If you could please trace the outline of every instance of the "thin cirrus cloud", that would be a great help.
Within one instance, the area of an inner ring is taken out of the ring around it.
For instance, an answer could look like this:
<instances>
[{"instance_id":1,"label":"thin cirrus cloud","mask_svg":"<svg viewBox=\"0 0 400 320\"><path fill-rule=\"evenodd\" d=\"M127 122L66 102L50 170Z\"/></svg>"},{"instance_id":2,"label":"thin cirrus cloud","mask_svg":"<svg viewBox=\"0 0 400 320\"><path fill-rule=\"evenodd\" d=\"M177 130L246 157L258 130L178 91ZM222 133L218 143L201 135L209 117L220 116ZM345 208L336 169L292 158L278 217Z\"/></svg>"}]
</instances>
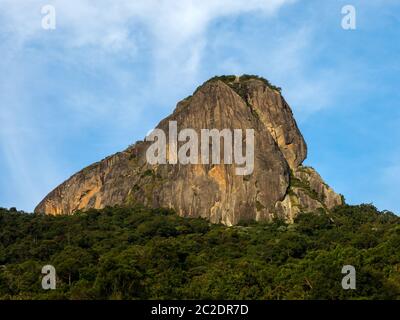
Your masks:
<instances>
[{"instance_id":1,"label":"thin cirrus cloud","mask_svg":"<svg viewBox=\"0 0 400 320\"><path fill-rule=\"evenodd\" d=\"M164 51L168 51L201 34L206 30L208 24L214 19L225 16L242 14L254 11L261 12L268 15L274 13L285 4L294 2L294 0L228 0L216 1L210 0L200 1L165 0L133 1L124 0L114 1L95 1L85 0L77 1L53 0L48 2L55 7L58 18L58 26L69 36L61 38L65 45L78 46L95 45L106 48L114 46L118 49L129 48L130 44L126 42L131 34L136 32L130 28L140 25L148 29L149 33L162 45L167 45ZM41 31L40 12L44 2L33 0L28 0L21 2L10 0L2 0L2 20L3 28L17 35L19 40L26 40L39 35Z\"/></svg>"},{"instance_id":2,"label":"thin cirrus cloud","mask_svg":"<svg viewBox=\"0 0 400 320\"><path fill-rule=\"evenodd\" d=\"M169 97L170 89L188 78L187 88L198 81L199 71L207 41L207 29L212 21L222 17L232 17L251 12L257 12L268 17L277 12L283 5L295 2L286 0L208 1L97 1L82 0L76 1L57 0L45 2L32 0L21 1L3 0L0 5L0 49L3 54L0 62L1 78L0 95L2 103L0 117L4 125L0 131L1 174L4 178L0 185L0 200L2 206L14 206L31 211L36 203L52 188L81 166L92 161L91 157L86 158L84 153L94 152L93 159L98 156L94 146L83 148L84 141L101 140L100 126L104 132L110 129L100 152L102 156L109 152L105 145L111 145L110 149L119 148L126 140L115 146L111 141L125 135L138 135L144 128L131 129L132 125L140 126L141 116L155 95L165 96L165 103L169 108L173 102L185 89ZM41 7L47 4L54 5L57 16L57 29L48 33L41 28ZM153 123L153 119L144 125L150 128Z\"/></svg>"}]
</instances>

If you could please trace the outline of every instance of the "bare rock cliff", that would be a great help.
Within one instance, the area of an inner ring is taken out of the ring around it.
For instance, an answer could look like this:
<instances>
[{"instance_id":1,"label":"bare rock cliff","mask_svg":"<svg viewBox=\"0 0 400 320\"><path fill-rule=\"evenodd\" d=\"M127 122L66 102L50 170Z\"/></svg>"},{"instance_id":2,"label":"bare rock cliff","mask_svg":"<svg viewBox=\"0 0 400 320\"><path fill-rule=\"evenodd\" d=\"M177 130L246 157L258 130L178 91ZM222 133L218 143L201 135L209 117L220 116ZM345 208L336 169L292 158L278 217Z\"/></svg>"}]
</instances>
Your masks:
<instances>
[{"instance_id":1,"label":"bare rock cliff","mask_svg":"<svg viewBox=\"0 0 400 320\"><path fill-rule=\"evenodd\" d=\"M307 154L307 147L293 117L291 109L282 96L279 89L269 84L266 80L253 76L226 76L211 79L198 88L193 95L179 102L171 115L160 122L157 128L162 129L168 134L168 121L177 121L178 129L191 128L200 133L200 129L255 129L255 142L254 171L249 175L241 176L235 174L235 165L225 164L164 164L150 165L146 159L146 151L151 142L140 141L124 151L111 156L78 172L47 195L36 208L34 212L50 214L71 214L78 210L85 210L91 208L102 208L106 206L140 204L153 207L166 207L174 209L180 216L203 217L214 223L233 225L242 220L267 220L278 216L290 221L300 212L313 211L320 208L326 211L342 203L342 198L326 185L318 174L311 168L301 166Z\"/></svg>"}]
</instances>

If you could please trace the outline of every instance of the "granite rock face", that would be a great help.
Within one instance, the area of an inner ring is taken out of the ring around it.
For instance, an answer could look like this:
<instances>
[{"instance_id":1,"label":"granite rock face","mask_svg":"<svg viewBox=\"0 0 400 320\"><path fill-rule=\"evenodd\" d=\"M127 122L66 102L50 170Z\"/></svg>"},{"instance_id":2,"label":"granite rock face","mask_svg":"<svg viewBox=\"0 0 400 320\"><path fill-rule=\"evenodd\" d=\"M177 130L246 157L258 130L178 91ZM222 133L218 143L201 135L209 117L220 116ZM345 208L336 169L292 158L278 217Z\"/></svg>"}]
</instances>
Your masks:
<instances>
[{"instance_id":1,"label":"granite rock face","mask_svg":"<svg viewBox=\"0 0 400 320\"><path fill-rule=\"evenodd\" d=\"M200 134L201 129L254 129L255 135L254 169L251 175L235 175L235 164L162 164L150 165L146 158L146 151L152 142L140 141L123 151L94 164L78 172L47 195L36 208L34 212L50 214L71 214L77 211L108 206L140 204L147 206L173 208L180 216L203 217L214 223L233 225L242 220L268 220L274 217L283 217L290 222L298 213L318 209L328 210L342 203L342 198L326 185L318 174L313 169L301 166L307 154L307 147L293 117L291 110L278 89L261 78L245 76L241 77L228 76L210 79L196 90L193 95L179 102L173 113L158 124L157 128L164 130L168 138L169 121L177 121L178 131L190 127Z\"/></svg>"}]
</instances>

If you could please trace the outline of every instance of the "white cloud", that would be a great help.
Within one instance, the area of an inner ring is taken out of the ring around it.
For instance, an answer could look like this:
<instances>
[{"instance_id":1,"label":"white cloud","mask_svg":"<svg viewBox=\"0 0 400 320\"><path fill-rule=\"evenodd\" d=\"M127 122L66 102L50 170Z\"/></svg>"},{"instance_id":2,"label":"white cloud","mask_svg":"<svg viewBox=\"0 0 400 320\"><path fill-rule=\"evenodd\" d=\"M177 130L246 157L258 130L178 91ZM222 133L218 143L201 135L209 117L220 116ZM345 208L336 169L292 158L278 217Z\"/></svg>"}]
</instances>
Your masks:
<instances>
[{"instance_id":1,"label":"white cloud","mask_svg":"<svg viewBox=\"0 0 400 320\"><path fill-rule=\"evenodd\" d=\"M274 14L281 6L294 0L186 0L131 0L99 1L87 0L0 0L0 49L2 56L0 63L0 118L2 122L0 129L0 153L6 166L0 169L2 177L11 181L7 185L9 195L18 207L27 210L32 210L35 203L48 191L75 169L67 166L57 153L64 146L57 146L56 137L60 141L72 131L77 132L104 118L116 123L116 127L125 132L134 132L129 127L142 120L142 126L154 125L140 118L141 106L156 95L168 97L173 86L189 86L197 76L207 41L207 30L211 22L218 18L252 12L268 15ZM120 93L105 99L101 89L92 91L60 87L64 82L58 78L64 76L58 73L52 80L51 67L55 64L63 65L68 71L110 78L109 83L116 83L115 88L125 94L118 103L115 99ZM121 59L127 59L133 64L142 59L142 55L146 55L146 63L150 63L146 75L151 74L148 82L143 82L132 71L123 69L126 64L120 64ZM48 4L55 6L57 17L56 30L46 31L41 28L41 7ZM52 95L51 89L57 89L63 110L46 110L50 106L33 105L34 101L42 101L37 95ZM142 92L134 91L131 96L125 95L140 82ZM151 81L151 90L145 89ZM167 101L165 107L171 108L171 104ZM122 133L110 132L116 136ZM62 117L67 114L68 120Z\"/></svg>"},{"instance_id":2,"label":"white cloud","mask_svg":"<svg viewBox=\"0 0 400 320\"><path fill-rule=\"evenodd\" d=\"M16 1L12 0L1 0L0 28L6 31L5 36L8 41L4 45L9 52L10 47L17 51L33 41L37 43L46 43L50 46L66 50L75 50L73 58L63 56L64 52L55 57L61 61L86 66L103 64L107 67L108 60L107 54L116 55L136 61L144 54L151 56L152 65L149 66L156 86L166 85L173 87L179 84L182 78L194 83L198 73L201 61L207 42L207 29L211 22L219 18L253 12L267 16L276 13L283 5L295 2L296 0L167 0L118 0L114 1L98 0L50 0L45 2L37 0ZM54 5L58 21L56 30L46 31L41 28L41 7L46 4ZM78 56L79 49L85 50L84 55Z\"/></svg>"},{"instance_id":3,"label":"white cloud","mask_svg":"<svg viewBox=\"0 0 400 320\"><path fill-rule=\"evenodd\" d=\"M267 14L272 14L284 4L294 2L294 0L205 0L201 1L189 0L138 0L134 1L126 0L107 1L103 0L96 1L86 0L51 0L47 2L55 7L57 15L57 31L68 33L72 37L63 39L66 45L94 45L105 46L104 39L111 38L121 44L125 44L130 32L135 33L135 30L129 30L133 26L143 25L154 36L158 43L166 47L166 51L202 34L212 20L223 16L234 15L255 11ZM44 30L41 29L41 8L44 4L43 1L31 0L20 1L10 0L1 0L2 21L6 23L7 30L18 35L19 39L26 40L32 37L43 35Z\"/></svg>"}]
</instances>

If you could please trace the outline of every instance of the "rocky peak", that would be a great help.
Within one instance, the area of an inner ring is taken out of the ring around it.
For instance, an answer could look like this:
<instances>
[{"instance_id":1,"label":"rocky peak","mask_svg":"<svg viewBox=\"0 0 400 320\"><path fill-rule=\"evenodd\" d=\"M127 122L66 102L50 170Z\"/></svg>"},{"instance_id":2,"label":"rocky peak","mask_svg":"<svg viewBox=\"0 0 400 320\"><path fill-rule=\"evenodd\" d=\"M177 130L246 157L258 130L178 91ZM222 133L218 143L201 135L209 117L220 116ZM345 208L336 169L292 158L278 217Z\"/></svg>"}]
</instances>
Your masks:
<instances>
[{"instance_id":1,"label":"rocky peak","mask_svg":"<svg viewBox=\"0 0 400 320\"><path fill-rule=\"evenodd\" d=\"M235 174L235 165L202 163L194 164L160 164L150 165L145 156L150 143L141 140L124 151L111 156L78 172L51 192L36 208L34 212L44 212L48 214L70 214L76 211L91 208L102 208L108 205L142 204L147 206L172 208L181 216L201 216L214 223L235 224L244 219L266 220L279 216L291 221L299 212L318 209L327 210L342 203L341 197L328 187L314 170L301 165L307 154L307 147L293 117L292 111L282 96L279 88L272 85L265 79L255 76L244 75L240 77L234 76L215 77L207 81L196 90L193 95L179 102L172 114L160 122L157 127L167 133L167 141L169 141L168 126L171 121L176 121L179 131L188 127L199 133L202 129L254 129L255 148L254 153L254 169L251 174L242 176ZM169 144L166 149L172 148Z\"/></svg>"},{"instance_id":2,"label":"rocky peak","mask_svg":"<svg viewBox=\"0 0 400 320\"><path fill-rule=\"evenodd\" d=\"M241 76L225 76L212 78L196 90L196 93L201 90L208 84L221 85L223 83L230 87L234 92L238 94L252 111L254 116L258 117L271 134L275 141L279 146L289 165L293 169L300 165L305 159L307 155L307 147L294 119L293 114L289 106L281 94L281 88L272 85L268 80L254 75L245 75Z\"/></svg>"}]
</instances>

